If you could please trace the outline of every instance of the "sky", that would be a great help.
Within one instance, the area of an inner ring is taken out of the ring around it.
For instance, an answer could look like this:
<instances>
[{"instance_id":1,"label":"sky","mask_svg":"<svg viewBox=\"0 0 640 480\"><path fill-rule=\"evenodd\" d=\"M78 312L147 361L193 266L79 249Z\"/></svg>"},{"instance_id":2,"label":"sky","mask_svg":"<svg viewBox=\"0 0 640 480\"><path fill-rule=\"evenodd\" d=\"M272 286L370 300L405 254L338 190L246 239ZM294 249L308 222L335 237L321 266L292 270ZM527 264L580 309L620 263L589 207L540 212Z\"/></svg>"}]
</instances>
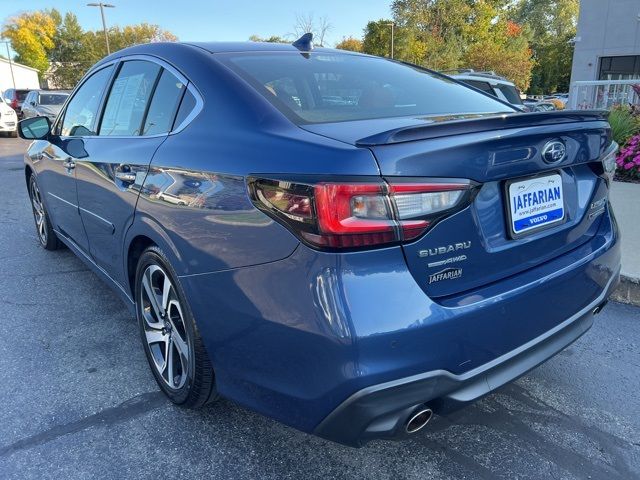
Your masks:
<instances>
[{"instance_id":1,"label":"sky","mask_svg":"<svg viewBox=\"0 0 640 480\"><path fill-rule=\"evenodd\" d=\"M390 0L312 0L305 2L301 0L209 0L102 0L117 7L105 9L107 25L124 25L144 22L155 24L175 34L182 41L244 41L254 34L264 37L275 35L283 36L292 33L296 15L313 13L316 18L326 16L332 26L324 44L332 47L344 37L352 36L360 38L367 21L390 17ZM10 17L25 11L56 8L63 13L70 11L76 14L82 27L89 30L102 29L99 8L85 6L93 0L80 1L72 0L0 0L0 21L5 22Z\"/></svg>"}]
</instances>

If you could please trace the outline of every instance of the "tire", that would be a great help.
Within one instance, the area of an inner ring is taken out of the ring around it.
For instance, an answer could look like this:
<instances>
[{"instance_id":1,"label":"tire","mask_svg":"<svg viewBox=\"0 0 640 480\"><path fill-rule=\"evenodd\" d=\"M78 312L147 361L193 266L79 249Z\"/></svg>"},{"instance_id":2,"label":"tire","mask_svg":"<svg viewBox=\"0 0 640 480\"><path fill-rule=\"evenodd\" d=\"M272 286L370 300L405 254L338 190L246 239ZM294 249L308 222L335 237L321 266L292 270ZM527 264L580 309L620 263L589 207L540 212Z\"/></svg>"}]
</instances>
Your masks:
<instances>
[{"instance_id":1,"label":"tire","mask_svg":"<svg viewBox=\"0 0 640 480\"><path fill-rule=\"evenodd\" d=\"M38 187L35 175L31 174L29 181L29 192L37 235L41 246L45 249L51 251L59 249L62 245L51 225L50 219L42 200L40 191Z\"/></svg>"},{"instance_id":2,"label":"tire","mask_svg":"<svg viewBox=\"0 0 640 480\"><path fill-rule=\"evenodd\" d=\"M217 399L214 372L177 275L162 250L155 246L151 246L143 252L138 262L135 281L136 309L141 338L148 362L156 381L161 389L174 404L189 408L198 408Z\"/></svg>"},{"instance_id":3,"label":"tire","mask_svg":"<svg viewBox=\"0 0 640 480\"><path fill-rule=\"evenodd\" d=\"M9 131L8 136L12 138L16 138L18 137L18 133L17 130L15 131L10 132Z\"/></svg>"}]
</instances>

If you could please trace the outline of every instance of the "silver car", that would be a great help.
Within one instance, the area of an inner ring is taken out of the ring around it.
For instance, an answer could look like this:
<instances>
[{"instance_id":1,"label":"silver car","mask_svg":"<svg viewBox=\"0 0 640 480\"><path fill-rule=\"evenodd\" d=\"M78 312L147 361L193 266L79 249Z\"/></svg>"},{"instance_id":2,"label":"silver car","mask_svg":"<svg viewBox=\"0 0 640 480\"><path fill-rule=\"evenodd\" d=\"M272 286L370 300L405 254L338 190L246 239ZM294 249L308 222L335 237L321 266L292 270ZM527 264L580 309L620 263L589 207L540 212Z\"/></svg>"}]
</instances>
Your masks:
<instances>
[{"instance_id":1,"label":"silver car","mask_svg":"<svg viewBox=\"0 0 640 480\"><path fill-rule=\"evenodd\" d=\"M52 122L55 119L69 95L69 91L55 90L57 91L43 90L34 90L29 92L24 100L22 107L22 114L24 118L43 116L49 117Z\"/></svg>"}]
</instances>

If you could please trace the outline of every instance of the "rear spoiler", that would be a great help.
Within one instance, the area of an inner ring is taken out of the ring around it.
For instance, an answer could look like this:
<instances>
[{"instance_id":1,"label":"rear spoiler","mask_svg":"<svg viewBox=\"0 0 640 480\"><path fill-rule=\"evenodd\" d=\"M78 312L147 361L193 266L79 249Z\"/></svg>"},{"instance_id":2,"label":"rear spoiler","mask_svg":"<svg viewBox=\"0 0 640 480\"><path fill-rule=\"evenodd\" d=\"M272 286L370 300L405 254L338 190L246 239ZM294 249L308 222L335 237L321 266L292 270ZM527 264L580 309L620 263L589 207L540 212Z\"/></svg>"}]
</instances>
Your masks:
<instances>
[{"instance_id":1,"label":"rear spoiler","mask_svg":"<svg viewBox=\"0 0 640 480\"><path fill-rule=\"evenodd\" d=\"M456 135L534 126L553 125L567 123L601 121L607 121L609 111L603 110L574 110L572 111L555 111L524 113L516 113L500 114L470 118L446 120L446 116L437 117L439 120L424 125L396 128L360 139L356 142L356 146L366 147L437 138Z\"/></svg>"}]
</instances>

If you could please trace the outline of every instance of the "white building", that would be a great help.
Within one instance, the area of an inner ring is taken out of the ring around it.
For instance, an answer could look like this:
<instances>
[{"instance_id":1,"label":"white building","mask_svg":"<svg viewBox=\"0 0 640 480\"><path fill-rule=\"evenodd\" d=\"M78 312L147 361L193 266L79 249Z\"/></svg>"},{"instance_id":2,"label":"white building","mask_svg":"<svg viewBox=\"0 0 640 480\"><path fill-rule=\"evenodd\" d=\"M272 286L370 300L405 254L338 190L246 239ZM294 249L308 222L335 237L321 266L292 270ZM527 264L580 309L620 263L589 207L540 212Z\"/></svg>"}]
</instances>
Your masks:
<instances>
[{"instance_id":1,"label":"white building","mask_svg":"<svg viewBox=\"0 0 640 480\"><path fill-rule=\"evenodd\" d=\"M640 81L640 0L581 0L571 78L570 108L609 108L616 103L630 103L638 100L630 86Z\"/></svg>"},{"instance_id":2,"label":"white building","mask_svg":"<svg viewBox=\"0 0 640 480\"><path fill-rule=\"evenodd\" d=\"M37 89L40 87L38 77L38 72L36 69L19 64L15 62L10 62L6 59L0 57L0 93L10 88L14 88L14 80L15 82L15 88L22 89Z\"/></svg>"}]
</instances>

